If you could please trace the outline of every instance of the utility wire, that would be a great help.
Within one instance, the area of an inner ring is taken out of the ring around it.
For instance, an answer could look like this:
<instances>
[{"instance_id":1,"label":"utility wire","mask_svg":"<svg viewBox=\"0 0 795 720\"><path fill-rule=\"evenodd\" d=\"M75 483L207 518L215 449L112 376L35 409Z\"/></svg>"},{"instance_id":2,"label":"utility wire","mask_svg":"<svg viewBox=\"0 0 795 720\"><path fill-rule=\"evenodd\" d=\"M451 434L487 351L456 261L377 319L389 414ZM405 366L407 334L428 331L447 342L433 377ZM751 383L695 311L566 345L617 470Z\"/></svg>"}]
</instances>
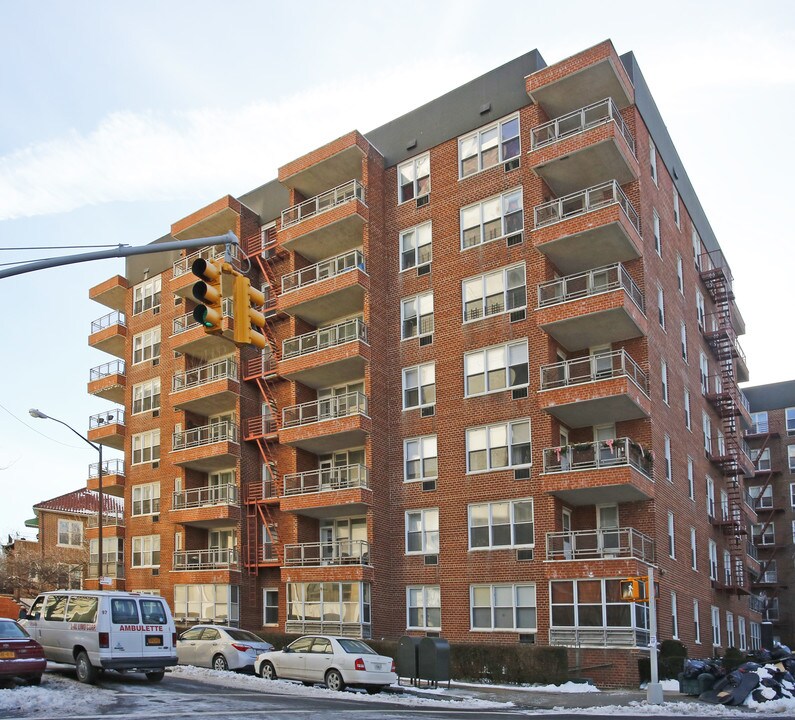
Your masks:
<instances>
[{"instance_id":1,"label":"utility wire","mask_svg":"<svg viewBox=\"0 0 795 720\"><path fill-rule=\"evenodd\" d=\"M3 410L16 420L26 427L47 439L64 446L76 449L82 449L82 446L76 446L62 442L43 433L18 417L6 407L0 403L0 409Z\"/></svg>"}]
</instances>

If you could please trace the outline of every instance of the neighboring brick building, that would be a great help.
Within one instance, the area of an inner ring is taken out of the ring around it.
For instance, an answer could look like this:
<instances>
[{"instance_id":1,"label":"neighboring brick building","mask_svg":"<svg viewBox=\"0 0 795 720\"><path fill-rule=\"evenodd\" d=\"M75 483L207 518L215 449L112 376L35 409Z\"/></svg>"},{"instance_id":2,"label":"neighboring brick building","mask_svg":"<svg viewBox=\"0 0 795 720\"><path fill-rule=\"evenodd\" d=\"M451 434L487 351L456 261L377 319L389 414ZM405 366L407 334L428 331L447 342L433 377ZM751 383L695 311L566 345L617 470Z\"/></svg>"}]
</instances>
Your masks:
<instances>
[{"instance_id":1,"label":"neighboring brick building","mask_svg":"<svg viewBox=\"0 0 795 720\"><path fill-rule=\"evenodd\" d=\"M743 476L751 466L740 439L751 418L736 382L748 379L736 337L744 328L733 299L730 271L633 56L618 56L609 40L548 68L535 50L365 135L352 132L278 169L278 178L238 198L227 196L175 223L163 241L235 233L243 244L238 264L266 294L268 350L263 354L205 333L193 317L191 262L224 250L130 258L125 272L92 288L89 295L114 311L93 323L89 343L118 358L91 371L89 391L121 405L90 420L89 438L125 451L125 461L107 467L106 489L124 497L127 516L117 550L126 589L159 589L182 620L212 619L296 633L321 630L377 637L438 633L453 642L534 642L572 647L571 662L604 682L632 683L649 634L646 608L620 601L618 579L644 575L653 561L660 581L659 638L678 636L695 656L759 644L760 615L750 592L747 527L753 512L743 500Z\"/></svg>"},{"instance_id":2,"label":"neighboring brick building","mask_svg":"<svg viewBox=\"0 0 795 720\"><path fill-rule=\"evenodd\" d=\"M772 622L774 638L790 646L795 642L795 536L795 380L744 388L749 401L753 424L746 434L756 469L748 488L753 500L758 518L752 529L752 537L759 556L760 571L752 577L753 591L766 599L765 607L767 618Z\"/></svg>"}]
</instances>

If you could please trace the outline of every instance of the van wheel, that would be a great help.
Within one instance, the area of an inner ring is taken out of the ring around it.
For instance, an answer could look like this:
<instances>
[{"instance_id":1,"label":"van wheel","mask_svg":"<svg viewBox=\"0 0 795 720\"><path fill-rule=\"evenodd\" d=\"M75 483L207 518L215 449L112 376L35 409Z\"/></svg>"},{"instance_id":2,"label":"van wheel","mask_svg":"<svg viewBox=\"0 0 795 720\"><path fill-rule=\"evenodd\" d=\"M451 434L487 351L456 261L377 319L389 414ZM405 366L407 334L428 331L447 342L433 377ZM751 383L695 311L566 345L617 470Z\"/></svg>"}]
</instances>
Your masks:
<instances>
[{"instance_id":1,"label":"van wheel","mask_svg":"<svg viewBox=\"0 0 795 720\"><path fill-rule=\"evenodd\" d=\"M325 679L325 683L328 689L334 691L342 691L345 689L346 685L339 671L335 669L331 669L326 674Z\"/></svg>"},{"instance_id":2,"label":"van wheel","mask_svg":"<svg viewBox=\"0 0 795 720\"><path fill-rule=\"evenodd\" d=\"M151 672L146 673L146 677L148 681L153 682L159 682L163 680L165 673L164 671L157 671Z\"/></svg>"},{"instance_id":3,"label":"van wheel","mask_svg":"<svg viewBox=\"0 0 795 720\"><path fill-rule=\"evenodd\" d=\"M213 658L212 663L212 669L219 671L225 671L229 670L228 663L225 658L222 654L218 654Z\"/></svg>"},{"instance_id":4,"label":"van wheel","mask_svg":"<svg viewBox=\"0 0 795 720\"><path fill-rule=\"evenodd\" d=\"M81 651L76 658L76 672L78 680L82 683L91 684L95 683L98 674L97 669L92 665L86 651Z\"/></svg>"}]
</instances>

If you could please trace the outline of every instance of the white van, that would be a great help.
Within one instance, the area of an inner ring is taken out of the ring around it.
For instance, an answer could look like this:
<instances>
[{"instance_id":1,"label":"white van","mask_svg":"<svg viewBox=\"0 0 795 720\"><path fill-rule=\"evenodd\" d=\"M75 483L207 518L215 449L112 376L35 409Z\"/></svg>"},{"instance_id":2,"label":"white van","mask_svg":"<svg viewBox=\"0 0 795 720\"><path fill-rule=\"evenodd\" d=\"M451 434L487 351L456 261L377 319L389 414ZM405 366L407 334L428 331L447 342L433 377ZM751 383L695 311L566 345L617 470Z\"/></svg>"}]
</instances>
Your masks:
<instances>
[{"instance_id":1,"label":"white van","mask_svg":"<svg viewBox=\"0 0 795 720\"><path fill-rule=\"evenodd\" d=\"M175 624L167 603L160 596L114 591L63 591L44 592L38 596L27 613L22 612L20 618L32 637L43 646L46 658L50 661L75 665L80 682L93 683L99 671L104 669L143 672L150 681L156 682L162 680L165 668L177 665Z\"/></svg>"}]
</instances>

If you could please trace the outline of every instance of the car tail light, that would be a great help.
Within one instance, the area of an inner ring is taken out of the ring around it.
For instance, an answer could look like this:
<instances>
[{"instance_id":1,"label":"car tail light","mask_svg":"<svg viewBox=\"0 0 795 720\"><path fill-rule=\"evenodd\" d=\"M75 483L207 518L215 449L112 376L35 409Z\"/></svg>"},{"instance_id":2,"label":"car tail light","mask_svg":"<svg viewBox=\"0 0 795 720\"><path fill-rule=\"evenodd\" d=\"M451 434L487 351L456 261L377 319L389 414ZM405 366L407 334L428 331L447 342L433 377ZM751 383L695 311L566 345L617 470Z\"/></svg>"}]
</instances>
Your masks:
<instances>
[{"instance_id":1,"label":"car tail light","mask_svg":"<svg viewBox=\"0 0 795 720\"><path fill-rule=\"evenodd\" d=\"M177 639L177 634L178 633L174 632L172 634L172 647L176 647Z\"/></svg>"},{"instance_id":2,"label":"car tail light","mask_svg":"<svg viewBox=\"0 0 795 720\"><path fill-rule=\"evenodd\" d=\"M355 661L355 670L360 671L365 671L365 664L363 659L358 657Z\"/></svg>"},{"instance_id":3,"label":"car tail light","mask_svg":"<svg viewBox=\"0 0 795 720\"><path fill-rule=\"evenodd\" d=\"M109 648L109 632L98 632L99 646L101 648Z\"/></svg>"},{"instance_id":4,"label":"car tail light","mask_svg":"<svg viewBox=\"0 0 795 720\"><path fill-rule=\"evenodd\" d=\"M396 667L395 662L396 661L392 660L391 667L391 672L395 673L396 671Z\"/></svg>"},{"instance_id":5,"label":"car tail light","mask_svg":"<svg viewBox=\"0 0 795 720\"><path fill-rule=\"evenodd\" d=\"M237 643L232 643L232 647L241 652L246 652L252 649L250 646L245 645Z\"/></svg>"}]
</instances>

